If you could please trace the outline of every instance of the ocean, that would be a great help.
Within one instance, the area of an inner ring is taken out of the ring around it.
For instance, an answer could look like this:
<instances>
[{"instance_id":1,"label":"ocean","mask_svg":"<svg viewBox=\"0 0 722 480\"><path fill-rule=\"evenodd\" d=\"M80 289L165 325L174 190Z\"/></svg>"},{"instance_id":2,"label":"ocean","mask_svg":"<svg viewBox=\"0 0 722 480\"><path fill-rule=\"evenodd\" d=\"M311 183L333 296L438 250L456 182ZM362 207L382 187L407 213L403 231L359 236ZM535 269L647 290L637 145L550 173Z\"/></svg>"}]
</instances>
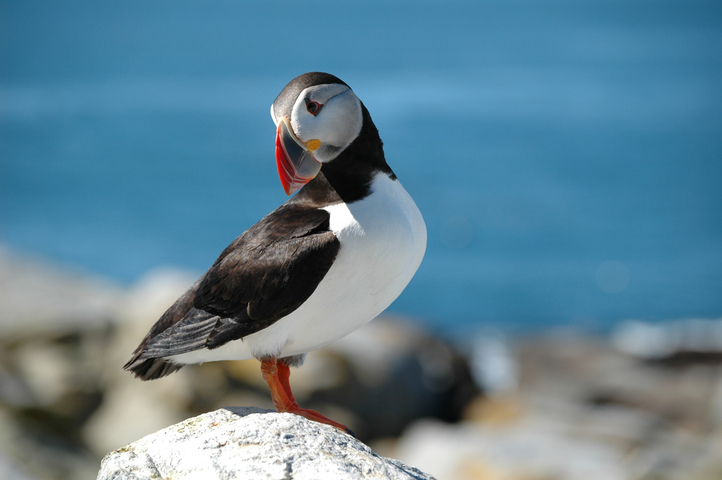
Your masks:
<instances>
[{"instance_id":1,"label":"ocean","mask_svg":"<svg viewBox=\"0 0 722 480\"><path fill-rule=\"evenodd\" d=\"M39 255L129 285L154 269L171 266L202 273L229 242L286 199L276 175L270 103L290 79L306 71L329 71L346 81L368 107L384 141L387 160L424 214L430 234L427 253L419 272L389 312L414 317L436 331L461 334L479 328L523 332L564 325L605 331L624 319L657 320L722 316L722 3L701 1L550 0L302 2L163 0L114 2L10 0L0 4L0 241L16 251Z\"/></svg>"}]
</instances>

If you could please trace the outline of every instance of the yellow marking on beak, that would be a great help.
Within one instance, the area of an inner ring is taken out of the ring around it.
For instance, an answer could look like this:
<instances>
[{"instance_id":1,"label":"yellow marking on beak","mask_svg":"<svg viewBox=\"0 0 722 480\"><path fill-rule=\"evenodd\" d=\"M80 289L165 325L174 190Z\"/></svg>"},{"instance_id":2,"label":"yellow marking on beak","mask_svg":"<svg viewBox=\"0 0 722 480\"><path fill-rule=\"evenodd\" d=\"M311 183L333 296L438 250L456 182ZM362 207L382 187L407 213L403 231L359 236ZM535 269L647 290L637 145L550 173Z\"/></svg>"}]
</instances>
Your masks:
<instances>
[{"instance_id":1,"label":"yellow marking on beak","mask_svg":"<svg viewBox=\"0 0 722 480\"><path fill-rule=\"evenodd\" d=\"M316 150L320 147L321 143L321 141L317 139L311 139L305 143L306 147L312 152Z\"/></svg>"}]
</instances>

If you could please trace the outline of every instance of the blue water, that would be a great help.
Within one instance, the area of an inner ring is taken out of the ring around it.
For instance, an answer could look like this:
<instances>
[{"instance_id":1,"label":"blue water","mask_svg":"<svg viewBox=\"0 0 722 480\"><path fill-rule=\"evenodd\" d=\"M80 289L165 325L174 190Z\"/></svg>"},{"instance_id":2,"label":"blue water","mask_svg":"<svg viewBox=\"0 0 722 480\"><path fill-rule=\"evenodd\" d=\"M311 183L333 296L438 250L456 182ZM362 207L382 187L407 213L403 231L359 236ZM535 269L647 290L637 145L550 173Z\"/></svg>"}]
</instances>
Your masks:
<instances>
[{"instance_id":1,"label":"blue water","mask_svg":"<svg viewBox=\"0 0 722 480\"><path fill-rule=\"evenodd\" d=\"M308 70L330 71L349 83L369 108L381 133L389 162L424 213L429 229L429 248L417 276L390 311L419 317L432 328L464 331L480 326L527 330L565 323L603 329L624 318L656 319L722 315L722 3L689 1L451 1L315 2L128 0L122 2L9 0L0 4L0 240L18 251L33 252L130 284L155 267L173 265L202 272L232 239L285 199L275 172L270 104L288 80Z\"/></svg>"}]
</instances>

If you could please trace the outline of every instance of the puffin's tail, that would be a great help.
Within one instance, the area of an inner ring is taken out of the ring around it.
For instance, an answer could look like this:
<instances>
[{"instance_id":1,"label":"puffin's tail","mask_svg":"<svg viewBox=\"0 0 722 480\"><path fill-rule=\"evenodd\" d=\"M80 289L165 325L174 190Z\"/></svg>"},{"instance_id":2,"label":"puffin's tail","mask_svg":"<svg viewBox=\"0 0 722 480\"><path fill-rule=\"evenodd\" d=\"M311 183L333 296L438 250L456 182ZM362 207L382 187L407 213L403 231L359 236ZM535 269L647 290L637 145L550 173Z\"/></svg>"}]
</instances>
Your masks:
<instances>
[{"instance_id":1,"label":"puffin's tail","mask_svg":"<svg viewBox=\"0 0 722 480\"><path fill-rule=\"evenodd\" d=\"M180 369L183 365L170 362L162 358L141 358L140 351L133 356L129 362L124 365L124 369L133 373L135 377L145 380L154 380L170 374Z\"/></svg>"},{"instance_id":2,"label":"puffin's tail","mask_svg":"<svg viewBox=\"0 0 722 480\"><path fill-rule=\"evenodd\" d=\"M199 282L197 282L175 301L154 325L133 353L132 358L122 367L126 370L132 372L134 376L143 380L153 380L170 374L180 369L184 365L174 363L162 358L172 354L168 349L155 350L152 346L165 331L170 329L183 319L192 308L192 301Z\"/></svg>"}]
</instances>

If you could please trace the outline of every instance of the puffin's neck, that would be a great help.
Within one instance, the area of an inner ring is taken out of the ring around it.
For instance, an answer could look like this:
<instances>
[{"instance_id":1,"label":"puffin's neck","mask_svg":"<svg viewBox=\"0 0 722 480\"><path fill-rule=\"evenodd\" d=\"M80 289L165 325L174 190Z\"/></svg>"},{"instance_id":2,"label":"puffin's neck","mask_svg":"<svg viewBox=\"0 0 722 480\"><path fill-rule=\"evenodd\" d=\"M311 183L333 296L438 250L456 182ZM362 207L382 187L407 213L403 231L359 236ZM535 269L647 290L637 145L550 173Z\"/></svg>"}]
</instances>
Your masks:
<instances>
[{"instance_id":1,"label":"puffin's neck","mask_svg":"<svg viewBox=\"0 0 722 480\"><path fill-rule=\"evenodd\" d=\"M350 203L364 198L370 194L371 182L377 173L382 172L395 179L395 174L386 162L383 150L383 145L376 128L367 110L362 103L363 117L363 127L358 137L337 157L332 161L323 165L321 172L327 182L345 203Z\"/></svg>"}]
</instances>

